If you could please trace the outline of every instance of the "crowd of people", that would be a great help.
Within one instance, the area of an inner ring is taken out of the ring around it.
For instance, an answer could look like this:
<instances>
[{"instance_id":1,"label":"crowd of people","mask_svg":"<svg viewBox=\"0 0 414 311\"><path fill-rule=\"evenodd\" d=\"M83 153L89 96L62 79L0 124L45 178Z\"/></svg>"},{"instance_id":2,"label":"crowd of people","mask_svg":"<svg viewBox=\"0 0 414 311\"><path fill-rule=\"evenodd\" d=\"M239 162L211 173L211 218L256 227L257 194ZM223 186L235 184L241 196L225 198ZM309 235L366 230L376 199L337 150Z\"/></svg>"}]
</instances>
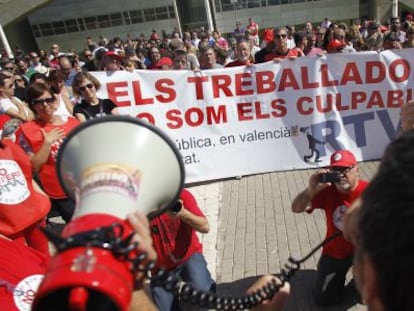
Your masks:
<instances>
[{"instance_id":1,"label":"crowd of people","mask_svg":"<svg viewBox=\"0 0 414 311\"><path fill-rule=\"evenodd\" d=\"M142 70L200 70L251 65L280 59L322 55L326 53L342 53L398 49L414 47L414 18L409 14L401 21L399 17L393 17L388 26L367 19L350 25L332 22L327 17L319 26L308 22L298 32L293 25L260 31L258 24L250 17L245 29L239 21L230 37L225 39L218 31L211 32L203 28L197 31L159 35L154 29L148 39L143 35L136 39L123 39L116 37L109 41L103 38L97 43L88 37L85 48L79 55L74 51L62 52L57 44L52 45L49 53L44 50L25 52L16 49L14 60L3 55L0 61L0 125L2 132L0 147L0 167L3 172L2 183L8 183L1 193L0 241L4 250L0 259L7 271L2 271L2 284L6 284L7 310L15 310L12 297L20 282L33 275L45 273L50 258L47 242L40 233L39 226L56 230L49 219L60 215L66 223L70 222L76 203L66 195L59 183L55 166L58 150L65 137L81 123L99 117L119 114L118 107L109 99L98 98L97 93L101 85L91 71ZM332 155L329 168L316 171L309 179L309 185L292 201L292 212L299 213L322 209L326 213L327 236L346 230L346 234L325 245L318 265L314 293L316 303L320 305L336 304L340 300L347 271L353 264L356 272L356 284L364 301L374 310L411 310L414 304L406 294L413 290L411 284L401 281L410 268L400 272L400 258L412 258L413 241L409 221L413 221L413 215L403 204L411 201L410 178L414 139L411 129L414 122L414 103L409 103L402 109L402 127L408 132L391 144L386 153L377 175L371 185L359 179L356 159L349 150L339 150ZM162 265L203 290L215 292L215 283L208 270L196 232L205 233L209 232L209 224L190 192L184 189L176 208L150 222L142 220L134 226L143 215L129 215L130 221L138 234L143 234L154 242L146 248L158 255L158 267ZM151 293L159 310L179 310L175 296L166 291L155 282L151 282ZM280 310L289 292L289 284L285 284L279 293L255 310ZM24 264L25 260L32 263L25 270L15 274L14 256ZM261 278L249 291L254 291L273 277ZM337 179L325 181L319 178L328 173L336 173ZM392 284L405 285L400 294L392 288ZM394 170L407 178L399 179L392 176ZM386 225L394 225L389 236L385 231ZM381 192L383 201L378 201L377 192ZM20 207L22 215L16 212L15 206ZM396 183L387 187L389 180ZM344 228L344 217L349 229ZM394 256L390 263L385 262Z\"/></svg>"}]
</instances>

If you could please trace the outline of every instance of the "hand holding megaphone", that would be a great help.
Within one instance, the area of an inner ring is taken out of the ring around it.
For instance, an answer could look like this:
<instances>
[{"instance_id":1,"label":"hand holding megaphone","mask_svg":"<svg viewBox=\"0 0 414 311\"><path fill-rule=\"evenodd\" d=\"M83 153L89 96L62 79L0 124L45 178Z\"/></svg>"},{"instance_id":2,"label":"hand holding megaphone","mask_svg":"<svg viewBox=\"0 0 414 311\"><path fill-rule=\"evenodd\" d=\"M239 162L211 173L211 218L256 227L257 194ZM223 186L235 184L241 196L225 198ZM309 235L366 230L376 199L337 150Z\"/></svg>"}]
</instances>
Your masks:
<instances>
[{"instance_id":1,"label":"hand holding megaphone","mask_svg":"<svg viewBox=\"0 0 414 311\"><path fill-rule=\"evenodd\" d=\"M61 236L50 236L56 247L58 253L52 260L46 276L40 286L33 304L33 310L127 310L131 300L131 295L138 281L138 287L144 276L154 267L155 252L152 247L147 216L154 216L168 210L177 201L184 182L184 166L181 155L171 140L152 125L130 117L113 116L91 120L83 124L71 132L62 144L57 157L58 177L66 193L71 197L76 199L76 207L72 220L65 228Z\"/></svg>"}]
</instances>

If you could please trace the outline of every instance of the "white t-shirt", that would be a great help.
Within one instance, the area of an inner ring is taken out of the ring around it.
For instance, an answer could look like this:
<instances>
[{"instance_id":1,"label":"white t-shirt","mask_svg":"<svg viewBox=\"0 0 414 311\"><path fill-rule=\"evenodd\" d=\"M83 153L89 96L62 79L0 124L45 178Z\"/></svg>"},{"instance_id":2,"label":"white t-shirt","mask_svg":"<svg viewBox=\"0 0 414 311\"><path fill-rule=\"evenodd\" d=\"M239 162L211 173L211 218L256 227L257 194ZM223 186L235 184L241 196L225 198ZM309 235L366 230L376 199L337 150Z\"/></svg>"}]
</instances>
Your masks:
<instances>
[{"instance_id":1,"label":"white t-shirt","mask_svg":"<svg viewBox=\"0 0 414 311\"><path fill-rule=\"evenodd\" d=\"M68 110L64 101L62 97L62 95L58 94L57 95L59 103L57 109L54 113L56 115L58 115L64 117L73 117L69 111Z\"/></svg>"}]
</instances>

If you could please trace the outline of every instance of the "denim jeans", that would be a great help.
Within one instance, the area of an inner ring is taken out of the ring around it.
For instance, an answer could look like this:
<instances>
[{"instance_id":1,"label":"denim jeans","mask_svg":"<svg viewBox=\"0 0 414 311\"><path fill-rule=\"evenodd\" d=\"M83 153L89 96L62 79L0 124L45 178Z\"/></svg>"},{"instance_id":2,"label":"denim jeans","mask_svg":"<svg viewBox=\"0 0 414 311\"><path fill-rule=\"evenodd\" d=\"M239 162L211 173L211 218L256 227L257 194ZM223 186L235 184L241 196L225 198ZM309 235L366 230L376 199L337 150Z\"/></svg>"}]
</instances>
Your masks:
<instances>
[{"instance_id":1,"label":"denim jeans","mask_svg":"<svg viewBox=\"0 0 414 311\"><path fill-rule=\"evenodd\" d=\"M187 261L176 268L170 271L175 273L180 276L183 281L190 283L197 289L215 292L215 282L212 278L210 273L207 268L207 264L203 255L199 253L194 253ZM154 286L153 282L151 282L150 286L153 299L160 311L175 311L180 310L179 301L172 293L159 286Z\"/></svg>"}]
</instances>

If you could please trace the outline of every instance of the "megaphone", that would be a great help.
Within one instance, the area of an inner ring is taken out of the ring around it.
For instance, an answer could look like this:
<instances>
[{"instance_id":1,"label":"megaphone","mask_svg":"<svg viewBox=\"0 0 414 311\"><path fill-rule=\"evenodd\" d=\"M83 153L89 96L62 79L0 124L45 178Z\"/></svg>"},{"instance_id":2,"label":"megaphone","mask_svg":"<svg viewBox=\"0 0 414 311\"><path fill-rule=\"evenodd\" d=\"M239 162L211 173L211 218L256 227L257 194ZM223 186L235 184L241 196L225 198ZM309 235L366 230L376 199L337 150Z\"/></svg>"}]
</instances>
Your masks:
<instances>
[{"instance_id":1,"label":"megaphone","mask_svg":"<svg viewBox=\"0 0 414 311\"><path fill-rule=\"evenodd\" d=\"M52 237L58 253L52 259L49 268L37 292L32 308L34 310L127 310L131 299L137 263L142 259L136 252L136 246L131 248L130 241L134 232L125 218L128 214L139 210L152 217L172 207L178 199L184 183L184 167L181 156L174 144L166 135L152 125L131 117L109 116L88 121L72 131L61 145L57 158L58 177L66 193L76 199L76 207L72 220L65 228L61 237Z\"/></svg>"}]
</instances>

